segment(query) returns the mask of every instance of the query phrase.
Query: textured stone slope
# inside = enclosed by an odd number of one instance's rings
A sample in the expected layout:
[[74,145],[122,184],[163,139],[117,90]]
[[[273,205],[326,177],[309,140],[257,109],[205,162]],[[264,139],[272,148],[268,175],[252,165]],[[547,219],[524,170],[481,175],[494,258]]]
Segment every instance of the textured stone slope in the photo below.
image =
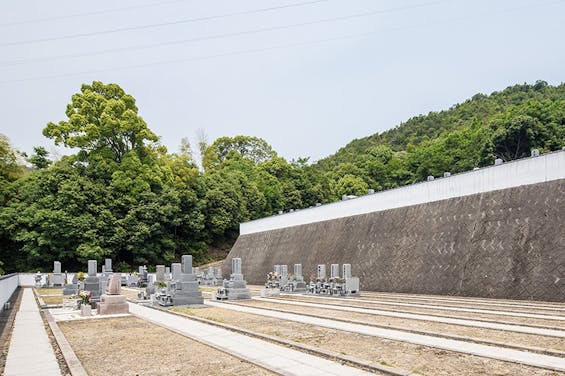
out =
[[227,275],[232,257],[241,257],[243,261],[243,273],[249,283],[262,284],[274,264],[287,264],[302,263],[305,279],[314,274],[317,263],[351,263],[353,274],[360,277],[362,289],[379,291],[565,301],[565,180],[548,182],[384,211],[240,236],[223,265],[223,273]]

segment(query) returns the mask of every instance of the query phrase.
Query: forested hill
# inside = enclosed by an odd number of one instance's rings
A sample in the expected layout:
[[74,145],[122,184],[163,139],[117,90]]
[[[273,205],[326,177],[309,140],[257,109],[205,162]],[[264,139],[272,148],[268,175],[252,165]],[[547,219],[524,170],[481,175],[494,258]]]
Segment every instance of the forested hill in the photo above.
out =
[[528,156],[533,147],[547,152],[559,149],[565,144],[565,84],[553,87],[542,80],[532,85],[515,85],[489,95],[477,94],[463,103],[455,105],[449,109],[415,117],[385,132],[354,140],[334,154],[317,162],[315,166],[321,172],[341,171],[346,166],[371,187],[376,189],[389,188],[422,180],[429,175],[439,175],[446,171],[459,172],[491,164],[495,158],[499,157],[506,161]]
[[353,141],[335,154],[312,165],[304,158],[289,162],[279,156],[265,140],[251,136],[222,137],[209,144],[202,142],[198,145],[199,161],[187,141],[180,140],[179,152],[171,153],[159,143],[159,138],[139,115],[135,99],[116,84],[95,83],[84,84],[67,105],[64,119],[46,124],[42,134],[56,144],[72,148],[77,153],[53,162],[45,148],[37,146],[33,155],[25,156],[9,143],[9,135],[0,135],[0,272],[52,270],[53,260],[61,260],[64,270],[84,270],[87,259],[113,258],[116,271],[133,270],[138,265],[169,264],[180,259],[181,254],[192,254],[197,263],[222,257],[222,252],[216,253],[210,250],[228,249],[238,235],[239,223],[287,211],[338,200],[344,195],[363,195],[370,189],[377,191],[425,180],[428,175],[440,176],[446,171],[456,173],[491,164],[495,158],[510,160],[528,156],[534,147],[545,153],[565,147],[565,85],[551,86],[541,80],[532,85],[517,85],[487,96],[480,94],[447,110],[413,118],[391,130]]

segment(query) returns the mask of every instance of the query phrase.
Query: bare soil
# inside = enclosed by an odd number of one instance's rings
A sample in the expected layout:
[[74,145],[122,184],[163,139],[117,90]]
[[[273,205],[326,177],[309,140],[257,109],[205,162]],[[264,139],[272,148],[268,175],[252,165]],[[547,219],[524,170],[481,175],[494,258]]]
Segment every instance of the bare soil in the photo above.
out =
[[241,303],[250,306],[261,308],[277,309],[277,310],[299,314],[305,314],[317,315],[328,318],[344,319],[382,326],[389,326],[419,331],[423,331],[469,337],[530,347],[537,347],[565,351],[565,338],[550,337],[481,328],[463,326],[399,318],[352,312],[337,311],[329,309],[316,308],[296,306],[266,302],[249,300]]
[[63,291],[61,288],[36,288],[36,292],[40,295],[62,295]]
[[243,375],[273,375],[271,372],[166,329],[134,317],[124,317],[105,319],[67,321],[58,323],[64,334],[89,375],[97,376],[116,375]]
[[564,374],[527,366],[423,346],[369,336],[289,321],[255,315],[214,307],[197,309],[177,308],[175,310],[211,320],[236,326],[241,328],[279,337],[362,359],[409,370],[413,372],[428,375],[529,375],[564,375]]
[[525,325],[536,325],[565,329],[565,321],[511,316],[496,314],[464,312],[428,308],[408,307],[403,306],[383,305],[379,306],[379,303],[370,303],[370,300],[366,303],[354,301],[350,302],[337,300],[329,298],[325,299],[309,299],[304,297],[298,296],[286,296],[281,299],[300,301],[312,303],[327,303],[335,305],[350,306],[356,306],[360,307],[418,314],[428,314],[446,316],[463,319],[477,319]]

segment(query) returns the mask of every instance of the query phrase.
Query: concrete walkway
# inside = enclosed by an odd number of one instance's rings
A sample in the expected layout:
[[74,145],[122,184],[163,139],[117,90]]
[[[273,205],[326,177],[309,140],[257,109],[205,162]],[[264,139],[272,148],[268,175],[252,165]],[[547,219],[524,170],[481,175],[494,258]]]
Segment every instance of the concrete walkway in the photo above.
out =
[[[351,298],[346,298],[348,302],[360,302],[374,304],[386,305],[404,307],[418,308],[451,311],[495,315],[518,317],[560,321],[565,321],[565,316],[561,316],[510,311],[494,310],[467,308],[456,307],[436,305],[424,304],[408,303],[392,302],[374,299],[370,300]],[[327,299],[327,297],[310,295],[303,295],[302,298],[321,299]],[[284,295],[288,296],[291,294],[286,294]]]
[[442,316],[438,316],[414,313],[410,313],[395,311],[388,311],[370,308],[352,307],[348,306],[305,302],[272,298],[265,298],[253,297],[253,299],[272,303],[277,303],[314,308],[329,309],[340,311],[360,313],[383,316],[418,320],[473,327],[522,333],[554,337],[565,338],[565,330],[540,328],[515,324],[505,324],[493,322],[472,320],[472,319],[453,318]]
[[8,351],[4,375],[9,376],[30,375],[55,376],[60,376],[61,372],[47,334],[45,330],[44,323],[42,319],[31,288],[24,288],[20,307],[16,315],[11,339]]
[[281,346],[210,325],[205,324],[165,312],[135,304],[129,303],[130,312],[136,316],[172,330],[216,348],[278,373],[286,375],[310,375],[315,376],[330,375],[348,375],[352,376],[361,375],[370,375],[370,373],[351,367],[345,366],[338,363]]
[[436,337],[388,329],[379,328],[365,325],[349,323],[328,319],[274,311],[227,303],[222,303],[210,301],[205,301],[206,305],[247,313],[319,326],[399,341],[475,355],[555,370],[565,371],[565,358],[545,355],[510,349]]

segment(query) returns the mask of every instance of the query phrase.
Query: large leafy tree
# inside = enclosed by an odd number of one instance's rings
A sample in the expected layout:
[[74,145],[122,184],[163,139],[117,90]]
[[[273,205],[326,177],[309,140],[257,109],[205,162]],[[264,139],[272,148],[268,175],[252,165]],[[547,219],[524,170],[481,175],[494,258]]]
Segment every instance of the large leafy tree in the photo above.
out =
[[86,156],[92,153],[100,154],[119,163],[131,149],[143,153],[146,142],[155,142],[159,139],[147,126],[145,122],[138,114],[138,109],[135,104],[135,99],[116,84],[105,84],[95,80],[91,85],[83,84],[80,92],[73,95],[66,111],[67,120],[63,120],[57,123],[49,122],[43,132],[45,136],[54,140],[57,145],[62,144],[68,147],[81,149],[82,153]]

